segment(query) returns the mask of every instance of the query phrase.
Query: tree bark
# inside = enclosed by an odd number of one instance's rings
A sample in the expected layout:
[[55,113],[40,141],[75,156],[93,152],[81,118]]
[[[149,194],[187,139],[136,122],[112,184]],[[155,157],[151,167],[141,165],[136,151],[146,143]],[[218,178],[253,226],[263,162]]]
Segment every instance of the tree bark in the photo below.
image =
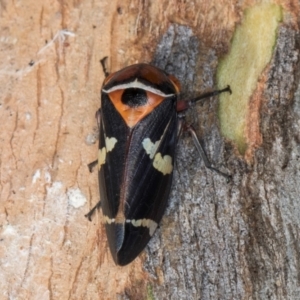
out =
[[227,52],[236,22],[242,18],[243,4],[215,1],[149,1],[128,0],[69,2],[43,1],[9,2],[0,0],[0,79],[1,101],[0,113],[3,124],[0,134],[1,140],[0,181],[1,201],[0,213],[1,231],[0,299],[251,299],[297,299],[300,292],[299,253],[300,202],[298,181],[300,183],[300,134],[299,33],[299,3],[281,2],[288,16],[280,27],[272,61],[259,82],[257,90],[261,92],[260,125],[262,144],[246,158],[239,155],[234,145],[221,137],[217,117],[218,98],[209,99],[196,106],[185,118],[195,126],[210,160],[223,171],[232,174],[233,180],[229,183],[221,176],[205,168],[189,136],[185,132],[178,145],[172,192],[167,210],[160,227],[143,253],[131,264],[125,267],[116,267],[110,256],[100,211],[91,224],[83,217],[98,200],[99,196],[96,172],[90,175],[86,165],[97,157],[97,127],[94,115],[100,105],[99,93],[104,76],[99,61],[103,56],[109,56],[111,70],[115,71],[127,65],[138,62],[150,62],[174,75],[181,81],[183,99],[214,89],[216,68],[220,57]]

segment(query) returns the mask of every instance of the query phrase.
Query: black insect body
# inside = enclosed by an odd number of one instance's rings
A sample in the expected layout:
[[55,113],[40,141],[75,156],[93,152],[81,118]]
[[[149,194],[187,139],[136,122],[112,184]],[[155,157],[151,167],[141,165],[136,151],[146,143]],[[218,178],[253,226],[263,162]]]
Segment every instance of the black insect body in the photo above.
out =
[[[98,120],[100,128],[100,136],[98,158],[99,181],[101,205],[110,249],[115,263],[122,266],[128,264],[138,256],[153,235],[164,213],[170,193],[176,147],[183,122],[179,120],[180,112],[185,111],[192,103],[204,98],[226,91],[230,92],[230,88],[204,95],[187,102],[178,100],[180,85],[176,78],[157,68],[148,64],[134,64],[110,75],[104,81],[101,94],[101,108],[98,112]],[[205,165],[229,179],[229,176],[211,167],[192,127],[186,127],[191,134],[198,150],[204,159]],[[100,201],[86,216],[90,219],[95,209],[100,207]]]

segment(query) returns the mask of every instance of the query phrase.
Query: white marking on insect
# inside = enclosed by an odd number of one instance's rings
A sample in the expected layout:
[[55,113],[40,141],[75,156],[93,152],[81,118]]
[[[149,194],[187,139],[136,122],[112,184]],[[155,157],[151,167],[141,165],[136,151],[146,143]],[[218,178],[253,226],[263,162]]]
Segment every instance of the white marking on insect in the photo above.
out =
[[101,165],[105,164],[106,158],[106,154],[114,149],[116,142],[117,144],[117,139],[113,137],[109,138],[110,137],[106,137],[105,140],[106,147],[104,147],[98,150],[98,168],[100,171]]
[[149,234],[151,237],[154,233],[158,225],[156,222],[150,219],[147,219],[143,218],[145,219],[140,219],[134,220],[136,219],[130,220],[126,219],[126,223],[130,223],[134,226],[137,227],[144,226],[142,227],[147,227],[149,230]]
[[150,86],[146,85],[143,83],[138,81],[138,79],[137,77],[134,81],[124,84],[122,84],[116,85],[107,90],[103,89],[101,90],[106,93],[110,93],[117,90],[121,90],[131,88],[137,88],[142,89],[164,97],[170,97],[176,95],[174,94],[166,94],[159,90]]
[[168,155],[162,156],[162,154],[161,153],[157,153],[157,150],[165,134],[166,130],[168,126],[167,126],[163,134],[160,139],[154,143],[153,144],[150,138],[145,138],[142,143],[143,147],[148,155],[149,155],[150,159],[154,158],[153,163],[153,167],[165,175],[167,174],[171,174],[173,169],[172,161],[172,157]]
[[[152,236],[158,226],[157,222],[153,221],[154,220],[143,218],[145,219],[136,219],[138,220],[133,219],[132,220],[128,219],[127,218],[125,222],[131,224],[136,227],[147,227],[149,230],[149,235]],[[104,223],[109,224],[115,223],[116,224],[124,224],[124,223],[119,221],[119,222],[114,218],[109,218],[108,216],[104,215]]]
[[172,161],[172,157],[168,155],[162,156],[161,153],[157,153],[155,156],[153,163],[154,168],[164,174],[162,175],[171,174],[173,169]]
[[143,147],[148,155],[149,155],[150,159],[154,159],[153,158],[156,153],[158,148],[161,141],[162,140],[159,140],[154,143],[149,139],[151,138],[145,138],[142,143]]
[[101,165],[103,165],[105,163],[106,159],[106,148],[104,147],[98,150],[98,168],[100,171]]
[[108,216],[104,215],[104,223],[111,224],[111,223],[115,223],[115,219],[113,218],[109,218]]
[[105,142],[107,150],[107,152],[109,152],[113,150],[116,143],[117,143],[117,139],[113,137],[109,138],[110,137],[106,137]]

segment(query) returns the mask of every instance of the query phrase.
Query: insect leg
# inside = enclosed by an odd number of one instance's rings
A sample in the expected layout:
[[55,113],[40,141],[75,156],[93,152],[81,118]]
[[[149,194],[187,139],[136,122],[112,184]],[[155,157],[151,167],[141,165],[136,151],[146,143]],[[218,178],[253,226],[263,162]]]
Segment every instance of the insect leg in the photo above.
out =
[[94,170],[94,169],[97,165],[98,164],[98,160],[96,160],[88,164],[89,171],[92,173]]
[[90,222],[91,220],[91,218],[95,211],[95,210],[100,208],[101,206],[101,201],[99,201],[85,216]]
[[105,77],[108,77],[110,73],[108,72],[107,67],[107,61],[108,57],[106,56],[100,60],[101,65],[103,70],[103,72],[105,75]]
[[190,103],[195,103],[203,99],[209,98],[220,94],[225,92],[229,92],[227,93],[232,94],[232,92],[230,87],[229,85],[225,88],[220,90],[216,90],[211,92],[205,93],[201,95],[198,96],[198,97],[191,99],[190,98]]
[[230,86],[228,85],[227,87],[221,90],[217,90],[210,92],[205,93],[198,96],[194,98],[187,100],[179,100],[177,103],[177,112],[183,112],[187,110],[193,106],[193,105],[201,100],[205,99],[218,95],[222,93],[227,92],[230,94],[232,94],[232,92]]
[[[90,222],[91,220],[91,218],[95,211],[95,210],[100,208],[101,206],[101,201],[99,201],[85,216]],[[96,115],[95,116],[97,121],[98,127],[100,130],[101,118],[101,109],[99,109],[96,113]],[[96,160],[88,164],[89,171],[92,172],[93,172],[94,168],[98,165],[98,160]]]
[[212,166],[211,162],[208,159],[203,147],[202,146],[199,140],[193,127],[192,126],[188,126],[187,129],[189,133],[190,133],[194,143],[200,155],[203,160],[206,167],[216,172],[227,179],[227,181],[228,183],[231,179],[231,175],[224,173],[217,169],[213,167]]
[[[95,116],[97,121],[98,127],[100,130],[101,116],[101,109],[100,109],[96,112]],[[95,160],[88,164],[89,171],[92,173],[98,162],[98,160]]]

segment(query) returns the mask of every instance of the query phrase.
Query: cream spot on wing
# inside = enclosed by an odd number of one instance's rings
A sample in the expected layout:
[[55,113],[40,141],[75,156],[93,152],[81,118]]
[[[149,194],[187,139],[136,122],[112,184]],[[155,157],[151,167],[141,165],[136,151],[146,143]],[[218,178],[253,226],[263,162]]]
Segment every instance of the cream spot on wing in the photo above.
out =
[[151,138],[145,138],[142,143],[143,146],[147,154],[149,155],[150,159],[154,159],[153,158],[158,148],[161,141],[162,140],[159,140],[154,143],[149,139]]
[[136,227],[138,227],[142,225],[142,219],[136,220],[132,219],[134,220],[128,220],[131,221],[132,225]]
[[157,151],[161,143],[164,138],[170,123],[171,122],[169,122],[164,131],[160,139],[154,143],[152,142],[150,138],[145,138],[142,143],[143,147],[148,155],[149,155],[150,159],[154,158],[153,163],[153,167],[165,175],[167,174],[171,174],[173,169],[172,161],[172,157],[168,155],[166,155],[162,157],[161,153],[157,153]]
[[143,219],[142,223],[143,224],[141,225],[149,228],[149,234],[151,237],[154,233],[158,225],[156,222],[150,219]]
[[104,146],[103,148],[98,150],[98,170],[100,170],[102,164],[103,165],[105,163],[106,157],[106,149]]
[[[149,230],[149,235],[152,236],[158,226],[158,224],[154,221],[150,219],[147,219],[143,218],[145,219],[140,219],[134,220],[136,219],[129,220],[131,219],[126,219],[126,223],[131,223],[133,226],[138,227],[142,226],[143,227],[147,227]],[[123,222],[120,222],[118,221],[114,218],[109,218],[108,216],[104,215],[103,218],[103,222],[107,224],[113,224],[111,223],[119,224],[123,224]]]
[[164,174],[162,175],[171,174],[173,169],[172,161],[172,157],[168,155],[166,155],[162,157],[161,153],[157,153],[155,156],[153,163],[154,168]]
[[113,137],[112,138],[106,137],[105,141],[106,147],[104,147],[98,150],[98,170],[100,170],[101,166],[101,165],[105,164],[106,160],[106,154],[111,151],[112,151],[114,147],[117,142],[117,139]]
[[126,219],[126,223],[130,223],[134,226],[137,227],[144,226],[142,227],[147,227],[149,230],[149,234],[151,237],[154,233],[158,225],[156,222],[150,219],[147,219],[143,218],[145,219],[141,219],[135,220],[136,219],[130,220]]
[[110,137],[106,137],[105,142],[107,150],[107,152],[108,152],[112,151],[116,143],[117,143],[117,139],[113,137],[109,138]]
[[170,122],[169,122],[165,128],[165,129],[160,139],[153,143],[152,142],[150,138],[145,138],[142,143],[143,147],[148,155],[149,155],[150,159],[154,159],[153,158],[155,155],[160,144],[164,137],[169,126]]
[[109,224],[116,222],[115,221],[115,219],[113,218],[109,218],[109,217],[105,215],[103,216],[104,218],[104,223]]
[[155,169],[156,169],[165,175],[167,174],[171,174],[173,169],[172,161],[172,157],[168,155],[166,155],[162,157],[161,153],[156,153],[161,141],[161,139],[152,144],[151,140],[149,138],[145,138],[142,143],[143,146],[147,154],[148,154],[151,160],[154,156],[153,165]]

